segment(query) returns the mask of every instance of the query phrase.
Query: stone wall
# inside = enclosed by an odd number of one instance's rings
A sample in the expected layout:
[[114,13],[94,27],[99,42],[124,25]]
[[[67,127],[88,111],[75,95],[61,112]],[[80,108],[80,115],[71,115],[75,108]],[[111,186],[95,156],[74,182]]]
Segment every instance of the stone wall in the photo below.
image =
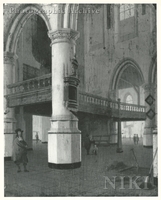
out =
[[[119,26],[117,5],[115,3],[113,11],[113,19],[111,28],[107,30],[106,21],[106,5],[103,5],[99,8],[100,12],[96,14],[85,14],[78,18],[78,31],[82,32],[80,24],[84,24],[84,34],[82,34],[83,38],[81,40],[82,44],[84,47],[84,64],[80,66],[85,68],[80,71],[84,71],[84,79],[85,85],[84,90],[87,92],[99,95],[104,97],[108,97],[108,92],[111,81],[113,70],[117,67],[118,63],[124,59],[131,59],[135,61],[139,66],[143,74],[144,80],[146,82],[148,82],[148,74],[151,61],[154,52],[155,46],[154,36],[152,40],[152,32],[155,27],[155,11],[150,4],[146,4],[146,14],[142,16],[142,8],[141,4],[136,4],[136,21],[135,26],[136,32],[136,36],[130,39],[125,39],[124,41],[120,41],[119,36]],[[80,55],[80,50],[82,53],[82,47],[77,46],[78,55]],[[125,35],[129,30],[125,23],[124,31]]]

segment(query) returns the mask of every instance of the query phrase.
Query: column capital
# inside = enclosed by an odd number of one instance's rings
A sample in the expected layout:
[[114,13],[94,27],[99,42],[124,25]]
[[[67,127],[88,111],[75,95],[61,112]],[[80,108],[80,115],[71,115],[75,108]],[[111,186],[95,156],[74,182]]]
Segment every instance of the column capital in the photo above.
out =
[[14,63],[15,60],[18,59],[18,56],[15,54],[11,52],[4,52],[4,62],[5,64],[9,64]]
[[79,35],[79,32],[68,28],[61,28],[63,29],[59,29],[54,31],[50,31],[49,30],[48,35],[52,42],[53,45],[53,43],[62,42],[70,42],[71,40],[76,41],[79,37],[80,33]]

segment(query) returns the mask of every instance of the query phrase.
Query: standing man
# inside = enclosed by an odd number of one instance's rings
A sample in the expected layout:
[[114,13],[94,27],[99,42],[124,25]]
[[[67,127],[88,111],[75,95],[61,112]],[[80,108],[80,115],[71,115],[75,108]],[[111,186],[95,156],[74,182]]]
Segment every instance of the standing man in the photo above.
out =
[[35,136],[36,140],[36,142],[37,144],[39,140],[39,136],[37,131]]
[[17,134],[15,140],[14,138],[13,147],[13,153],[12,158],[14,162],[17,166],[18,168],[17,172],[21,172],[20,164],[22,163],[24,167],[24,172],[29,172],[26,168],[28,162],[27,153],[27,148],[28,148],[27,144],[24,140],[22,136],[23,131],[19,128],[15,130],[16,134]]
[[89,151],[91,146],[91,141],[89,135],[90,134],[86,134],[84,145],[85,148],[87,152],[87,155],[89,155]]

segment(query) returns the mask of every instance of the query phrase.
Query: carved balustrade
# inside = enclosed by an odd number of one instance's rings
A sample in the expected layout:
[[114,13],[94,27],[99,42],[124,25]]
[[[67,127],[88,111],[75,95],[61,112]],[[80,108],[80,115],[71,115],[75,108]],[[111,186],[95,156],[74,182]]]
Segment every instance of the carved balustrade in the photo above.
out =
[[8,85],[8,87],[10,90],[10,94],[14,94],[24,92],[29,92],[29,91],[42,89],[47,87],[51,87],[51,74],[46,74],[46,75],[39,77],[34,78],[27,80],[15,83],[11,85]]
[[[51,74],[46,74],[46,75],[27,80],[20,82],[19,82],[6,86],[10,89],[10,93],[7,98],[12,99],[16,102],[16,97],[18,102],[19,101],[20,101],[19,97],[16,95],[23,94],[23,99],[25,98],[25,93],[28,97],[26,98],[33,98],[33,95],[34,91],[43,91],[42,95],[41,93],[40,95],[43,102],[43,94],[46,101],[51,99],[51,94],[49,96],[49,93],[51,93],[51,86],[52,83]],[[112,101],[109,99],[105,98],[95,95],[84,92],[79,92],[78,96],[79,102],[79,107],[84,106],[83,110],[84,109],[91,105],[91,106],[96,107],[101,110],[110,110],[117,114],[118,108],[119,108],[118,103],[118,101]],[[125,111],[129,112],[146,113],[146,107],[141,105],[129,104],[120,102],[120,111],[124,112]],[[34,100],[36,104],[38,100]],[[12,106],[15,106],[13,105],[13,101],[9,101],[12,102]],[[22,101],[21,105],[23,105],[23,101]],[[45,92],[46,90],[47,94],[43,92]],[[31,95],[29,96],[29,95],[31,91]],[[35,99],[39,98],[35,97]],[[47,96],[47,97],[44,96],[48,95]]]

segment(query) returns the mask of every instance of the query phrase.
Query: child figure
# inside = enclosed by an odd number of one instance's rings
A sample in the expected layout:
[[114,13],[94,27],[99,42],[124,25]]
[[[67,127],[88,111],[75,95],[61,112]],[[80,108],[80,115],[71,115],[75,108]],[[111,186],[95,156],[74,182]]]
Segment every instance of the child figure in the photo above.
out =
[[98,148],[96,144],[94,144],[93,150],[93,154],[97,155],[98,151]]
[[96,146],[95,140],[94,140],[92,135],[90,135],[91,146],[90,149],[91,154],[97,155],[98,149],[97,144]]

